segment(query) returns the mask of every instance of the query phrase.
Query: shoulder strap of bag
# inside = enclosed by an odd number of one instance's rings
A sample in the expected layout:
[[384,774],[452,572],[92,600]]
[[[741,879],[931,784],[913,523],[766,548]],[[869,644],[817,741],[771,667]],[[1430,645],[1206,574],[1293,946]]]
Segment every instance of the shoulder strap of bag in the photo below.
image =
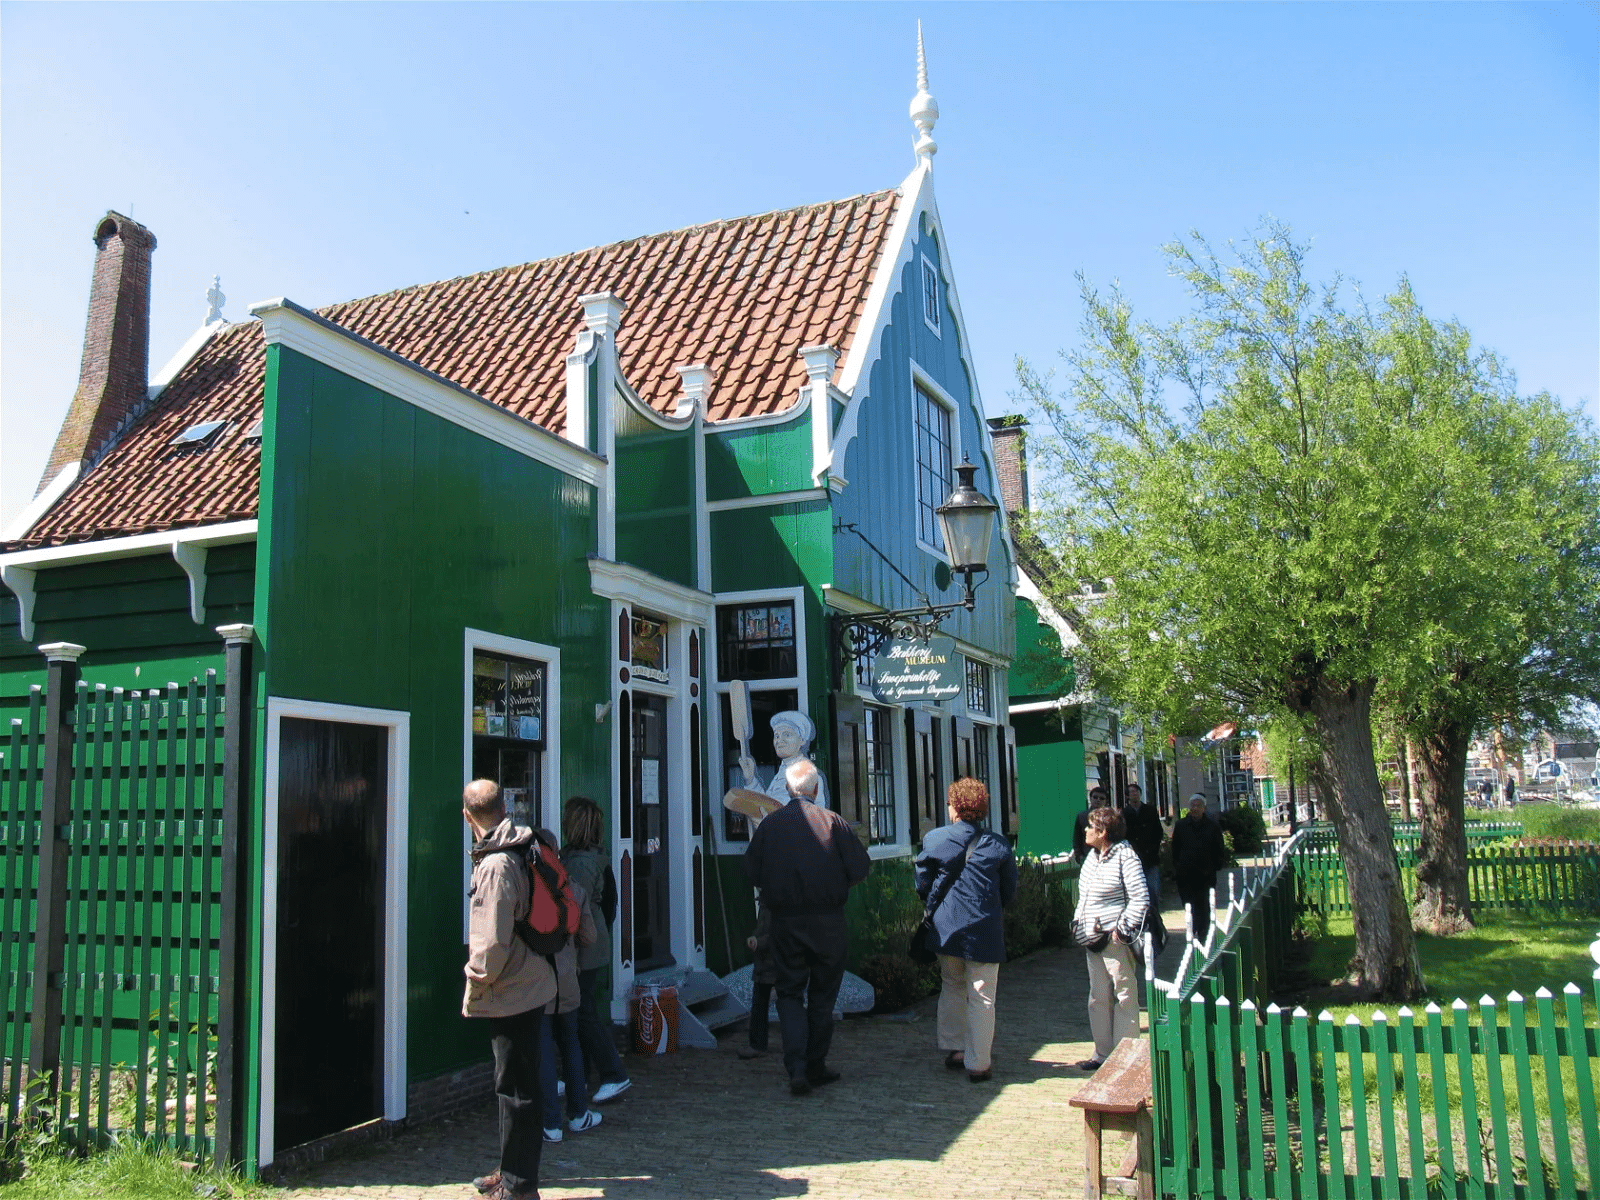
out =
[[970,839],[961,857],[960,866],[951,871],[947,866],[944,873],[943,885],[936,899],[930,896],[930,902],[925,910],[925,917],[931,917],[943,902],[964,870],[972,850],[984,834],[984,830],[978,830],[974,837]]

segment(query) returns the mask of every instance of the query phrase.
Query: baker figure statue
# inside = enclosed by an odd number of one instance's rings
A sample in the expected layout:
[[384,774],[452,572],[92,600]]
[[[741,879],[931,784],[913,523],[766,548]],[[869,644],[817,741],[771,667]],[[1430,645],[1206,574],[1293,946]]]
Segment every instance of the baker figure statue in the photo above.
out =
[[[780,761],[764,785],[758,778],[757,765],[747,754],[738,759],[748,789],[764,793],[782,805],[791,800],[785,779],[788,768],[797,761],[810,761],[809,748],[815,737],[815,726],[806,713],[787,709],[775,714],[770,719],[774,749]],[[824,808],[831,808],[826,781],[819,773],[815,803]]]

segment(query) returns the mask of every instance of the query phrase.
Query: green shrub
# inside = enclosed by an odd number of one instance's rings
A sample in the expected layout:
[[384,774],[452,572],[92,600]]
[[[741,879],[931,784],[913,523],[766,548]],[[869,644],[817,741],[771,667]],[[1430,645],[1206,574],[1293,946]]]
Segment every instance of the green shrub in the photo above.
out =
[[1225,811],[1221,817],[1221,824],[1231,852],[1236,855],[1252,856],[1260,853],[1266,833],[1266,823],[1260,812],[1251,804],[1242,804]]
[[923,965],[915,963],[903,953],[878,953],[862,959],[856,973],[875,988],[875,1003],[872,1011],[876,1013],[896,1012],[937,991],[939,987],[938,969],[935,964]]
[[1073,905],[1064,875],[1049,871],[1038,859],[1025,857],[1018,860],[1018,893],[1003,915],[1007,958],[1020,957],[1044,945],[1060,945],[1067,942]]

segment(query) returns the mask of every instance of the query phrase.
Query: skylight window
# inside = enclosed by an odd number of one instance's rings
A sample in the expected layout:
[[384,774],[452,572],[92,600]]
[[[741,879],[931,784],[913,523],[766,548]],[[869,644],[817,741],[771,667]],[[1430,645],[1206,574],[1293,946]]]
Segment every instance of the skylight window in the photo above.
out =
[[247,430],[244,435],[245,441],[260,441],[262,437],[264,418],[259,416]]
[[189,447],[196,447],[207,443],[228,423],[224,420],[198,423],[189,427],[172,439],[168,444],[172,446]]

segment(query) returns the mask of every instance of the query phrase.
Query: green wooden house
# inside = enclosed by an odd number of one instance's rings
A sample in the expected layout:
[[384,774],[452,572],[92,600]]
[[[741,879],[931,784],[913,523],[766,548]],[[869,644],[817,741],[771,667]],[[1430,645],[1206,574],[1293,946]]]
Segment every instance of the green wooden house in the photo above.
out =
[[[483,1085],[484,1035],[459,1015],[468,868],[459,792],[475,776],[499,779],[520,819],[558,829],[563,799],[587,793],[606,809],[621,903],[611,978],[617,1020],[637,974],[672,964],[724,972],[741,964],[753,905],[738,862],[749,831],[719,800],[738,776],[729,694],[737,679],[750,686],[756,760],[771,764],[770,714],[807,711],[833,799],[885,866],[903,873],[923,832],[944,821],[943,787],[958,774],[989,779],[996,827],[1015,835],[1019,817],[1007,707],[1018,576],[1002,512],[974,607],[949,616],[961,685],[941,702],[883,703],[846,639],[847,620],[959,596],[935,516],[967,458],[982,492],[996,493],[994,461],[933,184],[933,103],[924,81],[914,105],[916,167],[890,190],[694,227],[312,310],[282,298],[253,306],[251,320],[225,321],[216,291],[206,323],[152,381],[147,373],[150,231],[113,212],[95,227],[96,264],[82,380],[35,502],[0,542],[0,707],[18,721],[47,675],[42,645],[73,657],[85,682],[131,693],[224,671],[227,636],[251,650],[241,694],[252,718],[241,824],[238,1155],[263,1166],[294,1145],[370,1120],[415,1117]],[[197,952],[214,963],[217,943],[203,922]]]

